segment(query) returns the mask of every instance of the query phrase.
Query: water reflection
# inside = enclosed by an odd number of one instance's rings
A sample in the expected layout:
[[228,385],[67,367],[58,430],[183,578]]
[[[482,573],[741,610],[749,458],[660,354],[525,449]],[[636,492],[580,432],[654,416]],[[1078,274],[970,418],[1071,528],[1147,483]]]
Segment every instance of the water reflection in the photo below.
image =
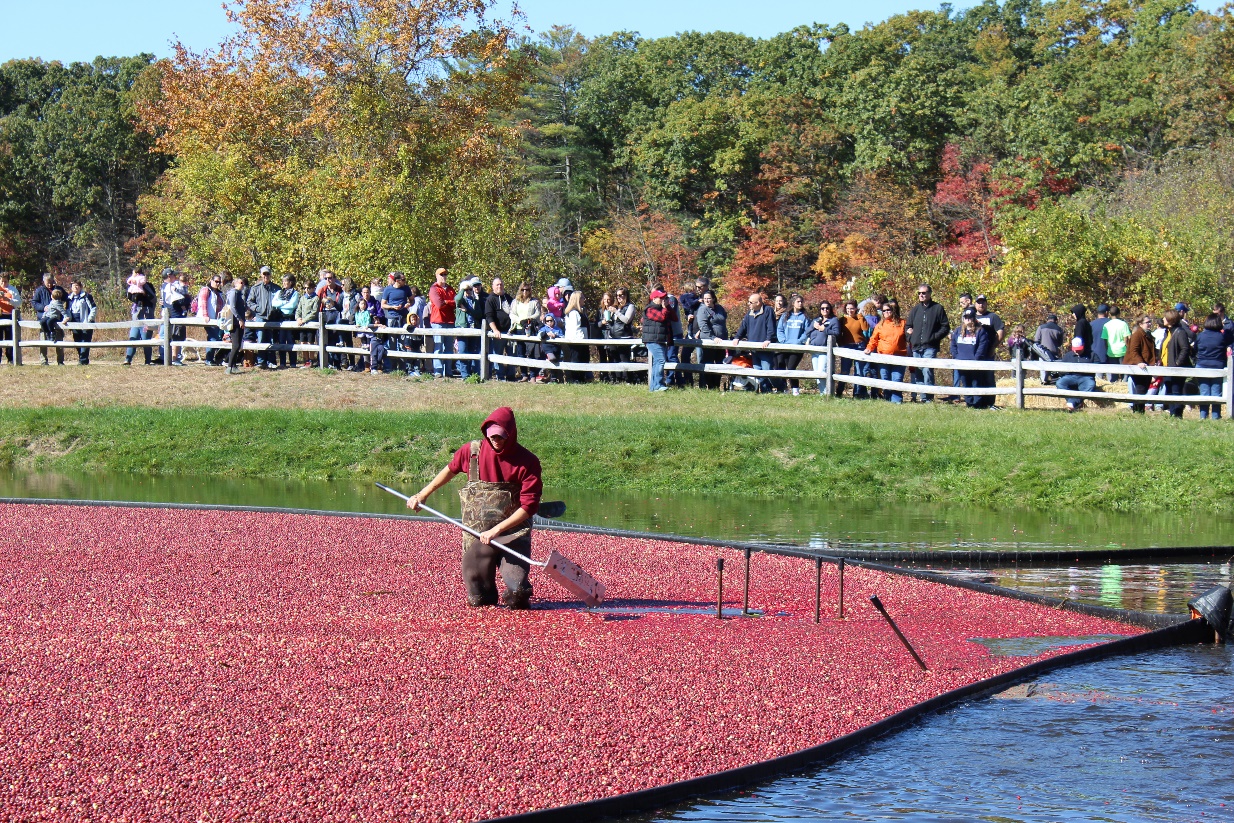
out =
[[1230,585],[1233,581],[1231,562],[1221,563],[1180,563],[1141,565],[1134,564],[1057,567],[1027,565],[986,569],[931,567],[921,564],[902,564],[939,572],[948,575],[1020,590],[1061,600],[1066,599],[1098,605],[1157,613],[1180,613],[1186,611],[1186,602],[1216,585]]
[[1194,646],[1089,664],[1053,673],[1045,680],[1003,693],[1008,699],[979,701],[959,706],[865,747],[835,763],[741,793],[627,819],[627,823],[694,821],[713,823],[784,823],[799,820],[899,821],[978,820],[1026,823],[1067,820],[1167,821],[1234,818],[1234,712],[1229,703],[1234,651],[1230,647]]
[[[885,504],[836,500],[790,500],[749,497],[590,492],[549,486],[546,496],[569,502],[565,521],[577,524],[733,540],[764,541],[810,547],[825,552],[841,551],[844,547],[938,549],[1033,549],[1227,545],[1234,518],[1082,512],[996,511],[950,504]],[[0,478],[0,496],[269,506],[380,513],[403,513],[403,503],[365,483],[346,481],[310,481],[172,476],[158,477],[121,473],[73,475],[46,473],[16,473]],[[457,496],[444,489],[438,499],[456,510]]]

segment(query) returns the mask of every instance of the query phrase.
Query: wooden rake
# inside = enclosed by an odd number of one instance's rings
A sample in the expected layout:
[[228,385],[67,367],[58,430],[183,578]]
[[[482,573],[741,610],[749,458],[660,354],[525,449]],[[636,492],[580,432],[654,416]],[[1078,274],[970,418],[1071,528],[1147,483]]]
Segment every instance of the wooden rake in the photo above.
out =
[[[551,551],[546,561],[537,562],[494,539],[489,542],[508,554],[533,566],[541,568],[547,576],[591,607],[602,604],[606,589],[604,584],[596,580],[578,565],[555,550]],[[421,502],[419,507],[437,517],[450,523],[477,538],[481,537],[479,532]],[[375,483],[376,486],[406,501],[410,498],[394,489],[381,483]]]

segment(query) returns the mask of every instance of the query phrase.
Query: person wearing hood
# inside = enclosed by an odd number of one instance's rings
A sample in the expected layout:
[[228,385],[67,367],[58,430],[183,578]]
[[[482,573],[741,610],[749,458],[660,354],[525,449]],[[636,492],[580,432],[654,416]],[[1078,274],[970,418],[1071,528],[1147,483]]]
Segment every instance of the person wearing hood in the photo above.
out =
[[467,473],[467,483],[460,492],[463,524],[482,534],[477,538],[465,533],[463,542],[462,573],[467,592],[467,604],[472,607],[497,605],[499,601],[495,577],[499,572],[506,588],[500,600],[512,610],[528,609],[533,591],[528,578],[529,566],[491,543],[494,538],[517,552],[531,558],[531,521],[539,506],[543,488],[541,464],[536,455],[518,443],[515,417],[512,409],[503,406],[490,414],[480,426],[482,439],[465,444],[455,452],[449,464],[422,490],[408,499],[407,506],[418,511],[421,503],[458,474]]
[[1078,337],[1083,343],[1082,355],[1087,359],[1092,359],[1092,349],[1093,335],[1091,323],[1087,318],[1087,308],[1082,304],[1077,304],[1070,309],[1074,320],[1073,340]]

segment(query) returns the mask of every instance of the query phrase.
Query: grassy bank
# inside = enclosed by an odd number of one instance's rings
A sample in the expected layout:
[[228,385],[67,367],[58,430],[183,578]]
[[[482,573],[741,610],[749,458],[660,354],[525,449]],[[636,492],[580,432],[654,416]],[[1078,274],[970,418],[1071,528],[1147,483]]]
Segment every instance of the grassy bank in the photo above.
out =
[[[101,392],[69,402],[31,383],[24,394],[9,385],[0,412],[0,464],[12,470],[111,471],[291,478],[394,479],[411,485],[437,471],[457,444],[474,436],[486,410],[508,403],[519,413],[520,439],[538,453],[554,486],[626,491],[711,493],[896,501],[953,501],[993,507],[1017,506],[1155,511],[1230,512],[1234,498],[1234,431],[1229,424],[1112,414],[1067,415],[1051,411],[976,412],[961,408],[795,398],[677,392],[651,397],[639,387],[423,384],[348,375],[312,376],[324,389],[304,391],[300,373],[261,375],[248,383],[220,383],[215,372],[214,384],[245,389],[245,400],[226,408],[205,408],[202,400],[230,403],[226,394],[177,397],[152,391],[143,406]],[[378,405],[390,410],[361,410],[371,390],[385,391]],[[301,386],[297,401],[289,403],[279,386]]]

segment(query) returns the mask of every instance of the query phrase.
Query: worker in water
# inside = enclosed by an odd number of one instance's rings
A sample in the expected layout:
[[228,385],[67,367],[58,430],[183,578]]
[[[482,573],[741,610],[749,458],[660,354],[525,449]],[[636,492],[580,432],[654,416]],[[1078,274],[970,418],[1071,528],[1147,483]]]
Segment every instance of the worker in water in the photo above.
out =
[[495,538],[525,556],[531,557],[531,519],[538,509],[542,492],[542,472],[539,458],[518,443],[515,418],[511,408],[503,407],[493,412],[481,425],[482,439],[464,445],[456,451],[448,465],[422,490],[408,499],[407,506],[414,510],[434,492],[458,474],[467,473],[468,481],[460,492],[463,523],[481,534],[479,539],[465,533],[462,569],[469,606],[478,607],[499,604],[495,576],[499,570],[506,588],[502,600],[509,609],[527,609],[533,592],[528,578],[529,566],[490,543]]

